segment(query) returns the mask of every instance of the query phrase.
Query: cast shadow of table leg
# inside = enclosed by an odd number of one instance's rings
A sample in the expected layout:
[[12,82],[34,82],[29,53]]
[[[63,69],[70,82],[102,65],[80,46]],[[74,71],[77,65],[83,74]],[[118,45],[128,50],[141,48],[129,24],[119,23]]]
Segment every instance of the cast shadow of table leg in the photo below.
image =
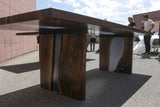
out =
[[2,69],[10,72],[20,74],[18,73],[30,72],[31,71],[40,69],[39,62],[34,62],[32,63],[18,64],[14,65],[0,66],[0,69]]
[[40,85],[35,86],[31,87],[18,91],[6,94],[7,95],[1,95],[0,98],[0,107],[21,107],[23,104],[23,107],[37,107],[35,106],[42,107],[105,107],[110,106],[115,107],[123,105],[126,101],[146,83],[146,82],[152,77],[147,75],[133,74],[127,74],[115,73],[103,71],[97,70],[99,69],[95,69],[93,70],[87,71],[86,79],[86,100],[82,101],[76,100],[59,94],[55,92],[48,91],[41,88],[40,89]]

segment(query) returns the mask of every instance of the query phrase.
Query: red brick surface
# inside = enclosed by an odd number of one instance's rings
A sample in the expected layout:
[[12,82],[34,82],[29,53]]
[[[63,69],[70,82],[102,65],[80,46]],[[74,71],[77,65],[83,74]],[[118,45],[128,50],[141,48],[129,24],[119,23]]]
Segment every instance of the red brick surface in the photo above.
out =
[[[16,36],[16,32],[18,31],[3,30],[0,30],[0,63],[6,60],[8,60],[15,57],[19,56],[23,54],[28,53],[37,49],[37,45],[36,36]],[[36,10],[36,0],[0,0],[0,17],[4,17],[17,14],[24,13],[30,11]]]
[[158,11],[157,11],[145,13],[134,15],[133,16],[134,19],[136,23],[138,29],[139,28],[140,29],[142,25],[141,22],[142,20],[143,22],[143,14],[148,14],[149,18],[153,20],[155,23],[156,21],[156,26],[157,24],[156,28],[157,28],[156,31],[158,28],[158,24],[160,20],[160,10]]

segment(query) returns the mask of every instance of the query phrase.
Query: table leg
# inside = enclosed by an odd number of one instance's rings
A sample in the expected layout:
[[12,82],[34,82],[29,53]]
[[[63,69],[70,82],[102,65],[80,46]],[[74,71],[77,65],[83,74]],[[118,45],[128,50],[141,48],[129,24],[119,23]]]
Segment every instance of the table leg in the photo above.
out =
[[41,34],[40,37],[40,62],[41,82],[41,87],[49,90],[58,91],[60,95],[61,94],[70,97],[81,100],[85,100],[85,90],[86,70],[86,35],[82,34],[65,34],[61,35],[55,34],[57,35],[49,34]]
[[52,89],[52,72],[53,58],[53,54],[54,40],[54,36],[51,34],[46,35],[42,34],[40,36],[39,46],[39,50],[40,64],[40,81],[41,87],[47,89],[51,91]]
[[133,44],[133,34],[131,33],[127,33],[123,35],[113,36],[100,36],[100,68],[101,70],[105,70],[111,72],[117,72],[128,73],[132,73],[132,60]]

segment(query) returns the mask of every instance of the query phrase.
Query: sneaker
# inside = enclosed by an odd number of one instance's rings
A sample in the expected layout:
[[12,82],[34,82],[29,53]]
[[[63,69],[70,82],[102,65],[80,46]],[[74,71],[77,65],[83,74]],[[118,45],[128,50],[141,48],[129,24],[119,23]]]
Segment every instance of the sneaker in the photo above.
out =
[[149,52],[145,53],[148,55],[151,53]]
[[94,53],[98,54],[99,52],[99,50],[98,50]]
[[146,52],[144,53],[142,53],[142,55],[146,55],[148,53]]
[[99,49],[95,52],[99,53]]

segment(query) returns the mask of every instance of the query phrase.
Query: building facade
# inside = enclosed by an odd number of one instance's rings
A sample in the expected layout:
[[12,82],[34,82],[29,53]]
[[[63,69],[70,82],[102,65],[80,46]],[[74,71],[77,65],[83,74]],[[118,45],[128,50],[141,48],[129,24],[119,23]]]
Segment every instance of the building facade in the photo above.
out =
[[[27,35],[23,36],[16,36],[16,32],[18,31],[4,30],[0,30],[0,63],[2,63],[2,62],[13,58],[30,52],[37,50],[37,41],[36,36],[31,36]],[[0,17],[4,17],[17,14],[23,13],[36,10],[36,0],[0,0]]]
[[142,22],[143,20],[143,14],[148,14],[149,18],[153,20],[155,24],[155,26],[153,30],[151,31],[158,31],[159,30],[160,16],[160,10],[158,11],[149,12],[140,14],[133,15],[134,20],[136,23],[137,28],[139,28],[139,30],[142,26],[141,20]]

